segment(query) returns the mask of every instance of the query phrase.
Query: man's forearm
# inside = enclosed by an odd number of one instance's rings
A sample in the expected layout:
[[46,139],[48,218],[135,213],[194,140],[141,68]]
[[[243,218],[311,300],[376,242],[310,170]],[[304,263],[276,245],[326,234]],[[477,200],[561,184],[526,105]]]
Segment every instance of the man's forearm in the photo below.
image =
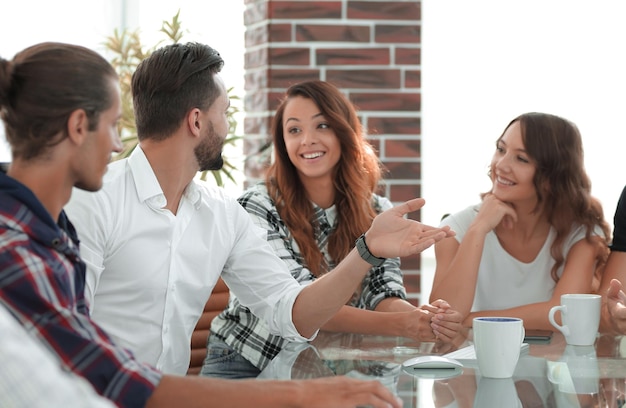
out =
[[337,267],[327,274],[309,285],[300,292],[294,304],[292,317],[293,323],[303,337],[310,337],[318,330],[343,306],[347,303],[369,270],[372,266],[361,258],[354,248]]

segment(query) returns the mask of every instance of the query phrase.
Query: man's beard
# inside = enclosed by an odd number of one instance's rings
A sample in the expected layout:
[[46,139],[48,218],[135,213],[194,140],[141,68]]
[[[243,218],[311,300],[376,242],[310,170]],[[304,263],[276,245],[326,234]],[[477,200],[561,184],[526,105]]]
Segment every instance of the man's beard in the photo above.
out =
[[223,159],[222,155],[223,145],[223,141],[216,134],[213,125],[210,124],[207,134],[201,144],[198,145],[194,150],[195,155],[199,165],[200,171],[219,170],[223,167]]

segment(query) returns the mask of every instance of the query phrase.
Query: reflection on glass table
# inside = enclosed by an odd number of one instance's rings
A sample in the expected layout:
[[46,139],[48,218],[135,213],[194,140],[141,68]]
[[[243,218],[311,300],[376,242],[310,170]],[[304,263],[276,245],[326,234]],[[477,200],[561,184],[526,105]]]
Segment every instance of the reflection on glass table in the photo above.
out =
[[421,355],[441,355],[472,345],[471,330],[453,346],[434,343],[421,343],[404,338],[321,332],[311,344],[288,344],[260,375],[260,379],[298,379],[345,375],[362,379],[379,381],[403,399],[405,408],[538,407],[559,408],[606,407],[615,408],[626,407],[624,393],[626,377],[626,343],[621,336],[599,336],[593,347],[567,346],[562,335],[556,333],[549,342],[530,343],[527,354],[521,356],[512,378],[496,380],[482,377],[475,361],[463,360],[464,367],[455,373],[443,371],[438,374],[417,370],[409,371],[401,366],[405,360]]

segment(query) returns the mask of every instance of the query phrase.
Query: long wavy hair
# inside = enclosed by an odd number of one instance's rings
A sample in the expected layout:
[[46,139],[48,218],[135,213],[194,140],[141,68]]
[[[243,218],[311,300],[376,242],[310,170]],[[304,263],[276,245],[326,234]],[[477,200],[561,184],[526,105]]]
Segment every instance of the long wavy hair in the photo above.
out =
[[299,96],[311,99],[319,109],[340,142],[341,148],[341,158],[334,170],[335,207],[339,215],[336,229],[329,237],[329,253],[333,261],[338,262],[344,258],[354,246],[355,239],[369,228],[376,213],[372,205],[372,197],[382,176],[382,168],[373,148],[367,141],[354,106],[339,89],[327,82],[321,81],[307,81],[290,86],[275,114],[272,125],[272,134],[275,157],[265,176],[270,196],[274,201],[281,217],[297,243],[306,265],[314,275],[318,276],[328,271],[328,267],[314,237],[316,225],[312,224],[314,217],[314,210],[300,179],[296,168],[289,159],[284,139],[283,126],[284,111],[291,98]]
[[[591,181],[584,168],[584,155],[581,136],[577,126],[568,120],[551,114],[532,112],[520,115],[509,123],[497,141],[501,139],[508,128],[515,122],[520,122],[523,143],[528,156],[536,163],[536,170],[533,181],[538,200],[535,210],[543,209],[550,224],[556,231],[556,237],[551,247],[551,255],[556,261],[551,271],[551,275],[555,282],[558,281],[557,271],[564,262],[563,248],[564,242],[573,225],[583,225],[586,230],[586,240],[597,247],[596,285],[598,282],[609,252],[608,247],[610,236],[609,226],[604,217],[602,207],[599,201],[591,195]],[[597,225],[605,233],[602,240],[592,239],[592,234]],[[490,169],[490,175],[494,173],[493,163]]]

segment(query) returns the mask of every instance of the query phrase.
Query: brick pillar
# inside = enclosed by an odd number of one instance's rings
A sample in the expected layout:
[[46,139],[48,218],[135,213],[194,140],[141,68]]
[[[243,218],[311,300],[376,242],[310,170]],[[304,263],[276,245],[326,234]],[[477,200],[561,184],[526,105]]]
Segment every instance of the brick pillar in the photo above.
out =
[[[270,121],[280,97],[289,85],[303,80],[314,79],[326,80],[338,86],[358,107],[361,119],[388,172],[380,191],[395,203],[419,196],[421,191],[420,128],[421,112],[420,53],[421,0],[378,1],[305,1],[245,0],[246,47],[245,64],[245,133],[244,154],[250,155],[266,143],[269,137]],[[420,292],[419,256],[402,259],[405,282],[411,301],[417,304]],[[245,172],[248,185],[260,179],[268,156],[247,161]],[[412,218],[419,219],[419,214],[412,214]]]

